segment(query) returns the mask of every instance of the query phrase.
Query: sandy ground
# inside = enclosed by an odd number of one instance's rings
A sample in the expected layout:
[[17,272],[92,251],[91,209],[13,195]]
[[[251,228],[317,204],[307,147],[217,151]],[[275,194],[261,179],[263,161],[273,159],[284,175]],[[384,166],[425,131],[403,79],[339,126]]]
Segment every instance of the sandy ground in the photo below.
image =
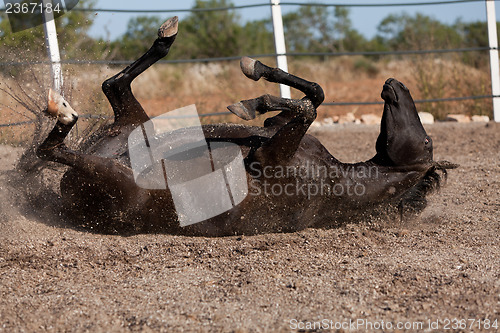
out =
[[[13,168],[19,149],[0,145],[0,331],[11,332],[69,331],[80,332],[161,331],[257,332],[292,331],[296,328],[314,329],[344,326],[344,331],[365,331],[371,327],[385,327],[385,331],[451,331],[496,332],[495,321],[500,325],[500,194],[500,124],[446,124],[427,126],[428,132],[434,139],[436,161],[444,159],[461,164],[459,169],[450,171],[447,185],[430,199],[430,205],[416,222],[397,224],[381,221],[361,221],[330,230],[309,229],[291,234],[271,234],[248,237],[194,238],[160,234],[125,237],[94,234],[56,225],[48,219],[39,220],[18,211],[19,198],[14,199],[6,180],[6,171]],[[344,161],[359,161],[373,156],[378,127],[361,125],[315,129],[314,133],[336,157]]]

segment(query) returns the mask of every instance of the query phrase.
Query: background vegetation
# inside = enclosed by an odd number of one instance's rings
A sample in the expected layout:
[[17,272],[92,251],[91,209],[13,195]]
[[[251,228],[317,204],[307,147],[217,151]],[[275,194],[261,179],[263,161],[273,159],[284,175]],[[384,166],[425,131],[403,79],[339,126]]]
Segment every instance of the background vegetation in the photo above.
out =
[[[327,93],[327,101],[352,100],[376,101],[381,84],[386,77],[395,75],[409,83],[415,98],[425,99],[457,96],[490,95],[488,51],[474,52],[418,55],[349,57],[311,56],[290,57],[290,71],[320,83]],[[445,24],[434,18],[417,13],[412,15],[405,13],[388,15],[379,23],[376,35],[370,40],[353,28],[348,7],[322,7],[304,6],[283,16],[288,52],[326,52],[392,51],[481,47],[488,47],[486,22],[463,22],[459,20],[451,24]],[[178,39],[167,59],[188,59],[267,54],[274,53],[271,19],[246,21],[236,10],[223,11],[193,12],[180,22]],[[240,99],[250,98],[248,81],[234,82],[242,77],[235,62],[207,64],[172,65],[168,68],[155,66],[156,71],[149,74],[134,89],[146,104],[152,100],[171,101],[170,107],[190,101],[209,112],[220,112],[228,105]],[[89,28],[93,25],[94,12],[72,11],[56,20],[63,60],[135,60],[148,49],[165,17],[153,16],[137,16],[129,21],[125,33],[111,42],[89,37]],[[6,15],[0,16],[0,62],[15,61],[34,61],[46,58],[42,26],[12,34]],[[120,69],[106,66],[65,66],[66,75],[73,76],[72,87],[77,87],[83,97],[78,106],[99,113],[110,112],[98,82]],[[440,120],[448,113],[482,114],[491,115],[491,101],[486,99],[453,103],[427,103],[418,105],[420,110],[431,112]],[[321,117],[351,112],[380,112],[380,106],[364,108],[360,111],[358,107],[326,107]],[[26,68],[21,66],[0,66],[0,72],[5,77],[12,76],[26,80]],[[194,8],[225,7],[233,5],[229,0],[196,0]],[[252,91],[252,96],[259,91],[277,93],[277,87],[258,83]],[[96,4],[91,0],[81,0],[79,6],[91,8]],[[343,88],[357,79],[356,90]],[[366,90],[357,88],[366,84]],[[194,86],[193,81],[202,82]],[[0,101],[6,104],[4,96]],[[180,83],[191,80],[189,84]]]
[[[329,52],[434,49],[469,47],[488,47],[486,22],[463,22],[459,20],[449,26],[434,18],[417,13],[413,15],[405,13],[388,15],[378,24],[377,33],[371,40],[366,38],[353,28],[348,7],[324,7],[304,6],[283,16],[288,52]],[[180,27],[183,43],[173,50],[170,57],[177,59],[191,59],[207,57],[221,57],[248,54],[261,54],[274,52],[271,19],[249,21],[245,20],[234,10],[223,11],[193,12],[180,22]],[[65,32],[60,34],[60,43],[65,46],[62,52],[65,59],[81,59],[134,60],[150,47],[150,40],[155,38],[159,26],[166,17],[152,16],[137,16],[129,20],[125,34],[110,43],[90,37],[88,31],[93,22],[94,12],[71,11],[56,21],[57,29]],[[15,34],[11,33],[7,17],[3,13],[0,17],[0,40],[3,46],[23,52],[28,48],[34,58],[39,56],[45,51],[42,42],[43,30],[41,26]],[[229,0],[196,0],[193,8],[197,9],[232,6]],[[480,56],[465,54],[463,60],[475,65],[480,65],[487,61],[487,55]],[[88,8],[95,6],[93,0],[82,0],[78,6]]]

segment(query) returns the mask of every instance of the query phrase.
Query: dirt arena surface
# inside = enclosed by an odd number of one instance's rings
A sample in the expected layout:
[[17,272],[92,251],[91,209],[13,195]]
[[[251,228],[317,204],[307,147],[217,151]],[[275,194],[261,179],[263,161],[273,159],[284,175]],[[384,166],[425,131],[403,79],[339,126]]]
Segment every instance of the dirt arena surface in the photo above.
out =
[[[447,160],[461,164],[460,168],[449,172],[448,182],[439,193],[429,197],[430,205],[416,222],[397,222],[361,220],[330,230],[308,229],[297,233],[218,238],[194,238],[159,234],[124,237],[88,233],[17,211],[21,200],[7,182],[8,174],[20,153],[18,148],[0,145],[0,332],[114,332],[133,331],[156,332],[285,332],[300,328],[319,330],[344,326],[343,331],[367,331],[371,327],[386,331],[429,331],[498,332],[493,323],[500,325],[500,124],[475,124],[440,123],[425,127],[433,138],[435,160]],[[338,126],[316,128],[313,132],[336,157],[345,162],[361,161],[373,156],[378,126]]]

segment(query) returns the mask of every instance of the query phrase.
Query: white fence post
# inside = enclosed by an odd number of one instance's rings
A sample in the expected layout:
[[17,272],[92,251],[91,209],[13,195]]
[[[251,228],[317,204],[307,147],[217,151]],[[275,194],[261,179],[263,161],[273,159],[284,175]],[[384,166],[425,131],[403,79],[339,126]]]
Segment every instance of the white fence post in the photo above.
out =
[[[281,69],[286,72],[288,72],[288,68],[287,64],[285,40],[281,8],[280,5],[280,0],[271,0],[271,4],[273,27],[275,43],[275,49],[277,54],[277,67]],[[291,94],[290,87],[282,84],[280,84],[280,91],[281,97],[287,98],[291,98]]]
[[486,0],[486,6],[488,26],[488,33],[490,52],[490,65],[491,77],[492,95],[497,97],[493,97],[493,112],[495,122],[500,122],[500,96],[500,80],[499,57],[498,47],[497,30],[497,26],[495,10],[495,5],[494,0]]
[[[51,61],[51,72],[54,86],[54,90],[61,94],[62,94],[62,90],[63,80],[60,55],[59,50],[56,28],[54,20],[54,7],[51,0],[43,0],[43,12],[42,14],[44,22],[44,29],[47,49],[50,61]],[[51,6],[51,10],[47,10],[48,6]]]

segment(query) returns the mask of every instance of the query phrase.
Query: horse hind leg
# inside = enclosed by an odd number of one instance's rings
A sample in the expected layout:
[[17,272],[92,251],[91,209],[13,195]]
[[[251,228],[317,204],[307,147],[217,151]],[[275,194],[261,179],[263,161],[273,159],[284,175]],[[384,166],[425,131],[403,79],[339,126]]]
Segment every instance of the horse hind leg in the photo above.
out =
[[158,30],[158,37],[148,51],[136,61],[117,74],[103,82],[102,89],[113,109],[116,126],[127,125],[129,124],[138,125],[150,120],[142,107],[133,94],[131,88],[132,81],[138,76],[159,60],[167,55],[176,37],[178,29],[178,18],[175,16],[166,21]]
[[295,154],[299,147],[303,138],[312,122],[316,119],[316,109],[324,99],[323,89],[316,83],[307,81],[278,69],[269,67],[255,60],[246,57],[241,60],[242,70],[246,76],[256,81],[262,77],[271,82],[287,84],[300,90],[307,95],[301,99],[291,99],[265,95],[249,100],[245,100],[227,107],[230,111],[244,119],[253,119],[258,114],[263,114],[269,111],[283,110],[280,114],[265,121],[264,127],[272,127],[276,130],[275,134],[254,152],[253,156],[255,160],[266,165],[286,164]]
[[300,100],[282,98],[269,95],[264,95],[252,100],[241,101],[228,107],[233,113],[247,114],[264,113],[268,111],[279,110],[284,110],[280,114],[272,118],[266,119],[264,126],[276,131],[272,137],[255,150],[253,156],[254,160],[264,165],[285,165],[294,156],[300,145],[303,138],[312,122],[316,119],[316,109],[313,104],[307,97]]
[[240,62],[242,72],[249,78],[255,81],[263,78],[270,82],[284,84],[302,91],[306,95],[302,100],[284,99],[279,99],[270,95],[264,95],[254,99],[241,101],[228,107],[230,111],[242,119],[249,120],[253,119],[259,114],[280,110],[285,111],[273,118],[266,120],[265,127],[274,126],[277,124],[283,124],[295,117],[301,117],[300,110],[308,110],[304,106],[309,103],[301,103],[301,101],[309,100],[315,109],[324,101],[324,93],[321,87],[317,83],[308,81],[294,75],[287,73],[280,69],[267,66],[256,60],[247,57],[243,57]]
[[266,119],[265,126],[276,128],[276,133],[256,150],[254,154],[255,159],[263,164],[270,165],[286,165],[290,159],[292,159],[299,147],[305,134],[312,123],[316,118],[316,109],[310,100],[306,98],[299,100],[288,99],[271,96],[270,100],[272,108],[281,108],[285,110],[278,115],[272,118]]

